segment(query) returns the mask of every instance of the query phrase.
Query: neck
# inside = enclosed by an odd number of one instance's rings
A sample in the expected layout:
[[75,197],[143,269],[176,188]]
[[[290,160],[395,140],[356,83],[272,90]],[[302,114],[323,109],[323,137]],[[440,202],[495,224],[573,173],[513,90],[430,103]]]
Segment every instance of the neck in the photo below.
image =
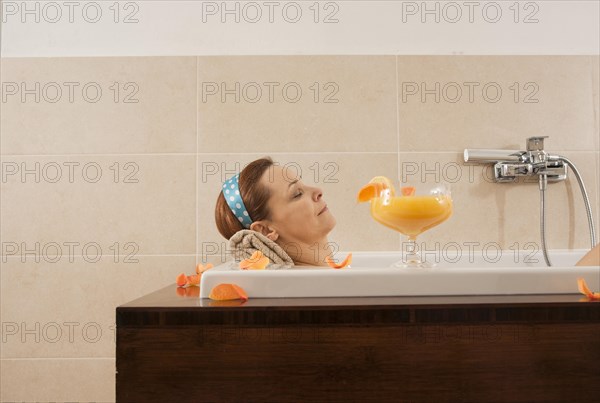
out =
[[294,262],[295,265],[304,266],[328,266],[325,260],[325,256],[330,256],[333,252],[332,244],[328,241],[326,236],[321,239],[310,243],[297,242],[299,241],[285,243],[283,247]]

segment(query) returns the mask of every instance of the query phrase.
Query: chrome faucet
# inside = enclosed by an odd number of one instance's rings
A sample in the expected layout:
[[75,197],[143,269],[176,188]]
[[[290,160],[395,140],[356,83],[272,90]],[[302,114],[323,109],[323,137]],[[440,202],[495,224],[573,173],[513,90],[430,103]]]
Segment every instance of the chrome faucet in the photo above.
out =
[[550,155],[544,149],[544,139],[549,136],[527,137],[526,151],[510,150],[468,149],[464,149],[464,161],[467,163],[494,163],[494,176],[496,182],[515,182],[519,176],[525,176],[544,175],[549,182],[557,182],[567,179],[567,166],[558,155]]
[[526,151],[485,149],[464,149],[464,163],[473,163],[494,164],[494,174],[496,182],[515,182],[519,176],[531,176],[538,175],[539,179],[540,201],[540,226],[542,249],[547,266],[551,265],[546,246],[545,221],[545,193],[548,182],[564,181],[567,177],[567,166],[571,169],[577,180],[584,200],[589,228],[591,245],[592,249],[596,244],[596,238],[593,217],[588,195],[581,175],[573,162],[564,156],[548,154],[544,149],[544,139],[549,136],[527,137]]

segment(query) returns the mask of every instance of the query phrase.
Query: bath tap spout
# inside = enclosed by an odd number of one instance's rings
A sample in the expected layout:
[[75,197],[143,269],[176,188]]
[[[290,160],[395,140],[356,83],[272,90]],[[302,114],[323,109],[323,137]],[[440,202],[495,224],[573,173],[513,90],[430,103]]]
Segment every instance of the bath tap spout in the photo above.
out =
[[578,182],[584,200],[589,227],[592,249],[596,243],[596,238],[592,213],[588,195],[581,176],[575,165],[568,159],[560,155],[554,155],[547,153],[544,149],[544,140],[547,136],[527,137],[526,151],[482,149],[464,149],[464,163],[470,163],[494,164],[494,174],[496,182],[514,182],[519,176],[531,176],[538,175],[539,179],[540,199],[540,225],[542,248],[547,265],[551,266],[546,246],[545,213],[545,193],[548,183],[566,180],[569,167],[573,172]]

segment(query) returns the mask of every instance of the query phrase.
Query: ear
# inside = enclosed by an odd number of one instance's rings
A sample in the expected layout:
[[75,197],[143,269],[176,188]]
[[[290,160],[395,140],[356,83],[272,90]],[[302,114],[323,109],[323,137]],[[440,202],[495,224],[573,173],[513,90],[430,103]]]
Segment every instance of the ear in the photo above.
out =
[[251,230],[258,232],[262,234],[272,241],[276,241],[277,240],[279,236],[278,232],[274,228],[270,227],[265,223],[262,221],[256,221],[258,222],[253,222],[250,227]]
[[279,235],[275,229],[272,229],[271,232],[270,232],[266,235],[270,240],[275,241],[278,239]]

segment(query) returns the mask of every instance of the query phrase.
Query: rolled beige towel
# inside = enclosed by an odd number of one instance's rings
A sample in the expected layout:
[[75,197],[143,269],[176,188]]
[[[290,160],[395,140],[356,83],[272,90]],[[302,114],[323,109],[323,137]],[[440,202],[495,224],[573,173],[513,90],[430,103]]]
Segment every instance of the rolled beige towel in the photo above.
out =
[[236,232],[229,240],[230,247],[234,254],[236,259],[242,260],[245,259],[250,258],[253,253],[258,250],[270,259],[271,263],[278,265],[293,266],[294,263],[290,256],[275,242],[271,240],[264,235],[256,231],[246,229]]

